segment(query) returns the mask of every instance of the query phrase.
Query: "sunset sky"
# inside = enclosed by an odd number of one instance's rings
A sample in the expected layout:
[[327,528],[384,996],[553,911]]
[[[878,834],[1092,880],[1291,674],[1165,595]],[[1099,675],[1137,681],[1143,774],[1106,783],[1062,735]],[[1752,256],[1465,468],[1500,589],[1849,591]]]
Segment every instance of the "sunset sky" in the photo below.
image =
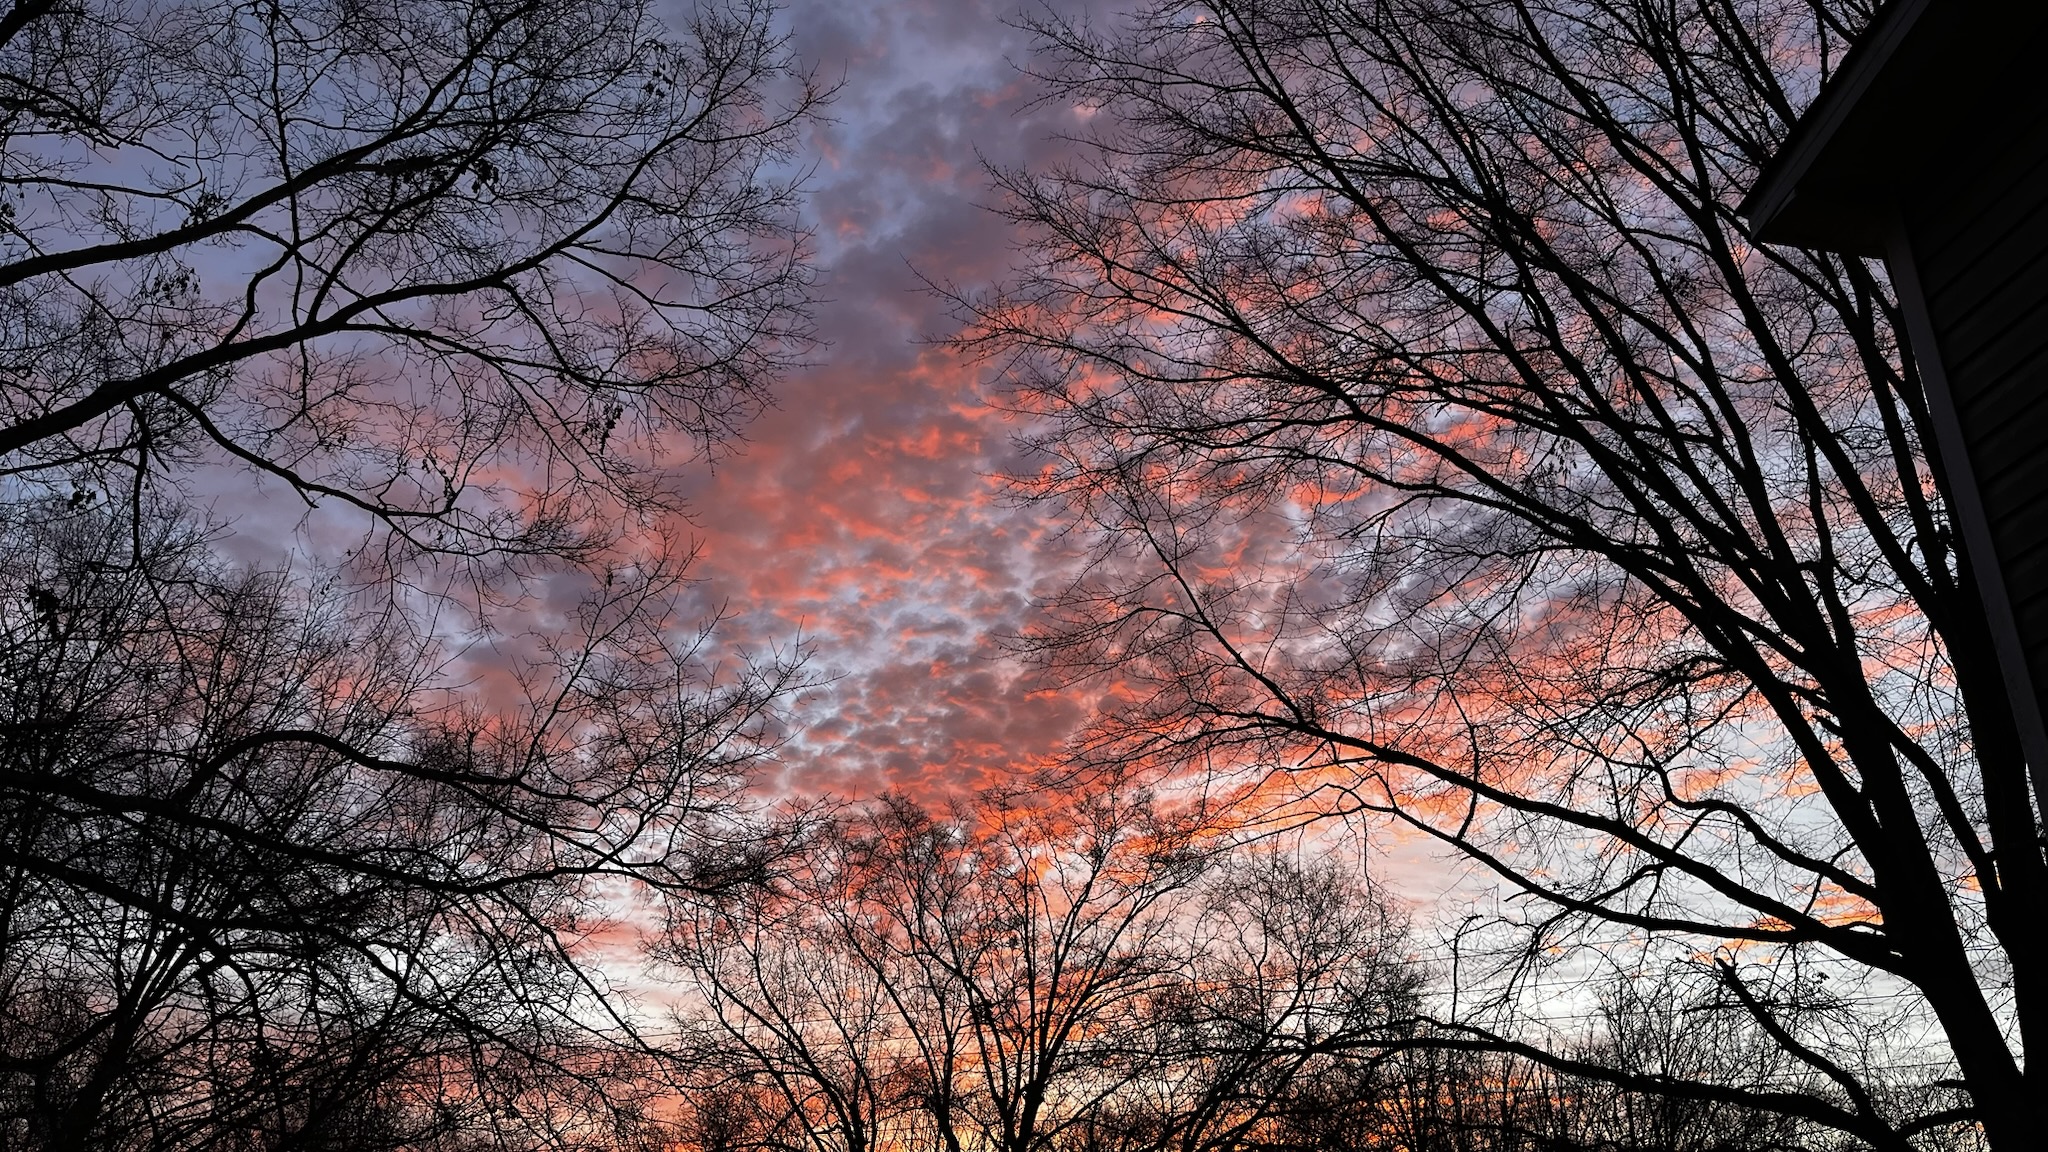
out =
[[981,163],[1043,162],[1057,153],[1055,134],[1077,125],[1071,108],[1025,109],[1033,90],[1010,64],[1028,56],[1027,38],[1002,24],[1016,0],[799,0],[788,13],[798,53],[828,81],[844,81],[815,142],[810,210],[825,276],[817,318],[825,347],[776,389],[779,407],[752,425],[744,454],[692,479],[691,499],[704,546],[705,603],[724,602],[741,617],[737,631],[755,643],[804,635],[815,643],[815,668],[837,679],[811,699],[803,755],[791,761],[807,786],[860,793],[882,785],[964,787],[1051,751],[1080,716],[1071,700],[1032,690],[1024,668],[1002,657],[998,637],[1021,622],[1034,588],[1056,572],[1064,554],[1044,513],[1007,506],[992,477],[1014,463],[1014,424],[984,407],[978,368],[920,340],[949,330],[942,302],[920,290],[917,273],[970,288],[1000,277],[1014,250],[1004,224],[984,207],[992,198]]
[[[2026,132],[1955,141],[2002,175],[1938,204],[1916,168],[1876,181],[1894,264],[1768,232],[1756,188],[1819,187],[1846,105],[1974,36],[1997,5],[1864,0],[1209,2],[1170,0],[15,0],[0,32],[0,736],[0,1144],[172,1151],[238,1146],[760,1149],[1321,1152],[1334,1148],[1727,1148],[2031,1149],[2047,1118],[2048,985],[2048,797],[2017,561],[1974,496],[2010,480],[1947,450],[2048,356],[2026,333],[2048,114],[2011,98]],[[1907,94],[1860,105],[1881,130]]]
[[[1034,468],[1016,443],[1020,421],[992,406],[993,371],[937,343],[956,329],[946,305],[919,277],[972,293],[1000,282],[1018,255],[1018,238],[999,214],[986,165],[1045,168],[1073,155],[1090,124],[1073,104],[1046,99],[1026,74],[1032,39],[1006,22],[1023,11],[1017,0],[795,0],[782,14],[797,54],[836,94],[796,160],[812,169],[803,208],[821,275],[814,315],[820,344],[772,387],[774,403],[714,465],[689,460],[673,473],[688,507],[694,581],[677,623],[725,617],[706,656],[730,669],[736,655],[787,654],[800,640],[814,686],[797,701],[795,735],[765,785],[790,796],[868,798],[892,788],[935,801],[1022,777],[1046,763],[1089,716],[1097,684],[1058,686],[1009,650],[1004,640],[1029,624],[1036,599],[1059,589],[1085,542],[1065,533],[1056,508],[1021,506],[1004,494],[1001,477]],[[258,566],[277,563],[280,548],[332,561],[361,543],[365,529],[234,468],[193,475],[187,488],[231,527],[226,550]],[[452,680],[488,699],[517,699],[511,667],[567,627],[567,612],[593,589],[589,574],[564,573],[526,585],[526,607],[492,619],[489,643],[451,633]],[[1427,847],[1383,828],[1373,833],[1375,869],[1421,902],[1436,903],[1472,881]],[[1072,4],[1101,17],[1110,4]]]
[[[983,369],[928,341],[952,330],[943,302],[922,288],[918,274],[970,290],[998,281],[1016,251],[981,164],[1048,163],[1063,150],[1057,134],[1083,127],[1070,106],[1029,107],[1036,89],[1011,64],[1029,58],[1029,38],[1004,23],[1022,9],[1016,0],[795,0],[781,15],[800,59],[838,92],[796,160],[812,168],[804,210],[821,274],[815,317],[821,344],[773,388],[774,407],[749,426],[735,454],[680,469],[701,579],[685,612],[730,615],[721,641],[758,653],[804,640],[813,676],[826,682],[803,701],[801,742],[786,759],[790,788],[855,797],[895,786],[936,795],[987,783],[1055,750],[1084,714],[1073,695],[1033,691],[1027,669],[1004,655],[999,637],[1023,622],[1031,601],[1070,557],[1046,511],[1010,507],[995,478],[1016,464],[1015,422],[984,406]],[[193,476],[188,488],[232,527],[229,552],[257,565],[275,563],[279,546],[330,557],[361,542],[361,523],[340,523],[236,469]],[[499,657],[472,648],[464,675],[487,691]],[[544,607],[573,601],[575,577],[560,587],[528,588]]]
[[[824,278],[817,318],[824,347],[776,387],[777,406],[752,425],[742,455],[687,474],[701,556],[698,610],[734,613],[725,638],[757,649],[803,636],[812,649],[812,670],[831,680],[805,699],[802,735],[783,761],[790,789],[860,798],[893,787],[933,799],[1013,778],[1048,759],[1086,717],[1088,688],[1059,690],[1005,649],[1003,638],[1027,623],[1035,594],[1051,591],[1076,556],[1051,508],[1019,507],[1002,495],[999,477],[1025,463],[1013,441],[1019,423],[988,405],[988,370],[930,342],[954,330],[943,301],[924,290],[918,274],[970,291],[1001,279],[1016,253],[1015,236],[995,212],[985,163],[1049,165],[1071,152],[1059,137],[1089,128],[1071,104],[1037,100],[1040,89],[1014,65],[1030,61],[1030,38],[1004,22],[1022,9],[1015,0],[796,0],[787,14],[800,56],[842,87],[815,137],[809,210]],[[1463,904],[1488,886],[1421,843],[1383,828],[1373,835],[1376,874],[1420,903]]]

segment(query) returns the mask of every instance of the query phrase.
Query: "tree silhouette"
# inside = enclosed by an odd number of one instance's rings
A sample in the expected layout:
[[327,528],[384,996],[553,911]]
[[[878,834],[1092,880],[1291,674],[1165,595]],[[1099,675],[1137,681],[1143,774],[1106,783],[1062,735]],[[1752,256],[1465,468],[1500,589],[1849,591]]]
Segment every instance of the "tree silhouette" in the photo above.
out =
[[666,954],[700,1008],[684,1016],[686,1047],[719,1117],[752,1116],[744,1146],[851,1152],[912,1146],[1038,1152],[1085,1148],[1134,1152],[1238,1152],[1286,1105],[1292,1084],[1336,1057],[1396,1035],[1393,1022],[1411,1015],[1419,976],[1398,957],[1403,932],[1363,886],[1327,859],[1306,865],[1276,852],[1235,849],[1203,820],[1126,784],[1066,785],[1057,801],[1024,788],[991,790],[938,813],[898,795],[821,827],[799,869],[777,886],[705,902],[678,919]]
[[595,4],[581,0],[297,2],[23,0],[0,19],[0,334],[7,375],[0,397],[0,457],[13,484],[115,497],[143,516],[143,494],[203,463],[234,465],[305,500],[347,509],[377,532],[382,558],[401,562],[424,555],[578,556],[618,535],[617,517],[666,507],[665,462],[718,448],[764,403],[766,382],[805,343],[808,273],[788,149],[820,94],[794,72],[766,3],[698,3],[686,28],[670,27],[651,3]]
[[222,564],[203,535],[168,519],[155,523],[138,564],[106,511],[26,507],[0,528],[0,1122],[9,1148],[421,1147],[488,1136],[509,1147],[632,1124],[643,1110],[630,1023],[582,943],[610,922],[609,887],[701,891],[754,880],[772,843],[733,838],[729,814],[748,759],[761,753],[784,670],[707,685],[686,651],[656,660],[668,635],[657,586],[619,587],[584,610],[582,637],[526,671],[530,702],[487,709],[438,687],[432,639],[289,577]]
[[[1081,754],[1126,763],[1209,756],[1281,772],[1438,843],[1491,874],[1508,893],[1498,954],[1524,976],[1626,950],[1696,962],[1724,1011],[1766,1031],[1806,1074],[1660,1081],[1623,1062],[1568,1061],[1535,1031],[1463,1021],[1471,1037],[1626,1087],[1778,1110],[1892,1149],[1949,1124],[1977,1124],[1994,1148],[2035,1141],[2045,1098],[2021,1054],[2048,1044],[2041,773],[2023,762],[1972,582],[1945,513],[1925,406],[1882,275],[1862,262],[1755,245],[1734,206],[1872,6],[1847,0],[1688,0],[1667,4],[1490,0],[1174,0],[1099,25],[1038,20],[1048,90],[1092,113],[1085,158],[1064,169],[996,173],[1032,262],[1004,291],[960,301],[970,348],[997,359],[1045,467],[1018,482],[1093,532],[1100,552],[1026,645],[1072,675],[1118,675],[1137,696],[1105,719]],[[1926,1021],[1916,1091],[1881,1092],[1882,1044],[1904,1018]]]
[[1192,834],[1142,796],[1107,789],[1048,805],[1021,788],[941,816],[899,795],[870,813],[832,822],[810,843],[803,870],[785,885],[681,917],[667,954],[705,998],[708,1013],[695,1023],[704,1062],[722,1079],[746,1078],[773,1088],[804,1147],[862,1152],[913,1141],[951,1150],[985,1148],[1035,1152],[1140,1068],[1121,1040],[1120,1023],[1178,961],[1165,936],[1177,900],[1204,869]]
[[[713,666],[674,616],[687,558],[640,546],[628,565],[609,549],[623,537],[661,533],[673,464],[721,451],[808,342],[806,237],[795,221],[794,139],[824,95],[796,70],[770,4],[711,0],[677,14],[638,0],[308,0],[301,2],[22,0],[0,14],[0,846],[0,1143],[27,1148],[464,1148],[644,1138],[654,1120],[622,1002],[584,951],[624,891],[707,891],[757,881],[779,846],[731,819],[750,763],[774,746],[793,662]],[[222,467],[329,510],[358,538],[342,575],[305,561],[275,572],[227,564],[190,498]],[[491,694],[458,685],[441,578],[505,565],[581,566],[547,633],[516,636],[498,619]]]
[[[1638,980],[1604,983],[1594,1012],[1536,1060],[1429,1018],[1443,990],[1396,917],[1341,853],[1180,831],[1157,840],[1158,801],[1120,784],[1105,794],[1067,784],[1064,794],[1088,814],[1074,820],[1056,803],[1019,811],[1017,795],[987,792],[936,811],[901,797],[834,814],[777,885],[726,893],[679,911],[664,956],[678,968],[685,1145],[706,1152],[858,1152],[922,1146],[1068,1152],[1757,1152],[1844,1146],[1826,1127],[1736,1100],[1689,1098],[1660,1090],[1668,1082],[1710,1084],[1736,1076],[1818,1080],[1749,1018],[1716,1010],[1678,982]],[[1642,1083],[1623,1086],[1604,1071],[1627,1067]]]

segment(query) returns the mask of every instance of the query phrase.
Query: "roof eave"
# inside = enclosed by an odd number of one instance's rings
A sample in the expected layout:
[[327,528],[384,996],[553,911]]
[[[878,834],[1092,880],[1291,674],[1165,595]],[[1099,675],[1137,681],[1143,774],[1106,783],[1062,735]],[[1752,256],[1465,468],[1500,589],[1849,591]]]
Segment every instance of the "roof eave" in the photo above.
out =
[[1833,143],[1837,135],[1929,6],[1932,0],[1892,0],[1850,50],[1811,106],[1803,114],[1736,210],[1751,222],[1752,233],[1762,241],[1875,255],[1881,254],[1886,213],[1883,205],[1872,205],[1866,213],[1842,213],[1840,205],[1831,205],[1814,220],[1796,210],[1799,190]]

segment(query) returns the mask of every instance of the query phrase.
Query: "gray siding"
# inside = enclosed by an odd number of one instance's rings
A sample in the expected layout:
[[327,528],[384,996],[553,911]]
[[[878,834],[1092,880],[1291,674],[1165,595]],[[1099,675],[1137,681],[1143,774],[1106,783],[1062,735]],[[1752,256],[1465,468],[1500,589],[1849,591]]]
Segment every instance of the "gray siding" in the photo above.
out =
[[1983,164],[1964,181],[1945,173],[1962,188],[1943,203],[1927,204],[1907,222],[1929,312],[1956,405],[2034,684],[2048,687],[2048,114],[2038,111],[2011,127],[2001,145],[1982,151]]

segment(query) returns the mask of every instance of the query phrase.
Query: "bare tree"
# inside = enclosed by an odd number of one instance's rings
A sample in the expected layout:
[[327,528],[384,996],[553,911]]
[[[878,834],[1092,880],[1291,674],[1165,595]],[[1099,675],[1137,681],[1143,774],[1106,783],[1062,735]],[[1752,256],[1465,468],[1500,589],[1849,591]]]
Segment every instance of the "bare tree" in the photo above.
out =
[[[641,547],[630,565],[599,563],[614,540],[651,529],[673,504],[667,468],[730,442],[807,339],[806,239],[794,221],[796,133],[823,95],[793,66],[771,4],[465,0],[296,2],[23,0],[0,12],[0,711],[0,1144],[39,1148],[464,1147],[634,1134],[643,1088],[621,1004],[581,950],[619,890],[708,890],[756,880],[775,847],[728,820],[749,764],[776,742],[774,709],[797,675],[780,659],[712,674],[696,633],[671,618],[685,560]],[[392,586],[232,568],[178,508],[199,468],[237,468],[366,534],[350,575],[402,577],[435,558],[585,563],[591,593],[556,634],[519,637],[507,695],[478,701],[451,682],[444,621],[415,619]]]
[[[966,803],[943,819],[902,799],[840,815],[822,829],[785,887],[744,889],[679,912],[665,956],[679,967],[686,1145],[704,1152],[871,1152],[904,1147],[984,1147],[1023,1131],[1044,1152],[1815,1152],[1852,1146],[1826,1126],[1740,1101],[1688,1098],[1659,1086],[1730,1081],[1781,1083],[1819,1079],[1746,1015],[1718,1010],[1716,990],[1667,980],[1607,980],[1592,1012],[1556,1022],[1546,1050],[1508,1051],[1469,1027],[1444,1029],[1428,1013],[1434,966],[1412,954],[1405,927],[1356,874],[1356,862],[1332,852],[1284,852],[1262,843],[1209,843],[1199,873],[1153,906],[1161,915],[1135,938],[1112,916],[1111,933],[1080,949],[1057,933],[1021,927],[1013,911],[1037,901],[1059,902],[1075,873],[1044,867],[1066,839],[1029,837],[1040,849],[1013,855],[1016,813]],[[1021,1010],[1002,991],[1021,968],[1059,978],[1074,995],[1061,1010]],[[1008,1100],[1038,1101],[1031,1128],[1005,1126]],[[1103,965],[1103,946],[1144,964]],[[1091,986],[1088,977],[1121,967],[1125,979]],[[1626,1067],[1637,1084],[1618,1084],[1609,1070]],[[1056,1004],[1058,978],[1036,1002]]]
[[348,509],[378,535],[388,560],[427,554],[585,556],[619,533],[618,518],[661,510],[667,464],[726,442],[764,401],[767,381],[805,343],[806,242],[792,222],[795,132],[821,96],[793,67],[766,2],[700,0],[671,26],[648,0],[331,0],[297,2],[20,0],[0,18],[0,459],[13,486],[120,499],[141,519],[145,492],[201,463],[236,465],[306,501]]
[[[1034,648],[1073,675],[1114,674],[1138,690],[1080,752],[1127,763],[1205,754],[1293,774],[1475,862],[1505,886],[1522,975],[1605,948],[1698,960],[1721,999],[1795,1058],[1800,1077],[1661,1080],[1620,1063],[1571,1065],[1623,1087],[1776,1110],[1894,1149],[1953,1124],[1977,1125],[1994,1148],[2032,1145],[2048,1100],[2024,1054],[2048,1047],[2041,767],[2024,764],[1974,588],[1945,511],[1924,401],[1879,270],[1856,261],[1756,245],[1734,206],[1873,6],[1856,0],[1358,0],[1161,0],[1099,25],[1039,20],[1048,90],[1090,113],[1086,158],[1065,169],[997,174],[1033,263],[1001,293],[961,299],[970,347],[997,358],[1047,464],[1018,483],[1096,533],[1098,560],[1053,606]],[[1472,1035],[1554,1063],[1560,1051],[1467,1022]],[[1915,1065],[1917,1091],[1877,1092],[1875,1068]]]
[[846,1152],[914,1146],[1046,1152],[1240,1152],[1268,1140],[1303,1083],[1358,1053],[1410,1035],[1420,973],[1401,952],[1406,934],[1369,890],[1327,857],[1304,860],[1261,846],[1232,846],[1215,822],[1176,817],[1144,792],[1101,783],[1024,803],[1011,792],[988,793],[939,816],[900,797],[841,816],[823,830],[791,885],[711,902],[678,919],[670,952],[696,1005],[683,1019],[720,1115],[747,1115],[748,1146]]
[[1403,950],[1408,940],[1403,926],[1338,854],[1296,855],[1257,845],[1235,850],[1206,877],[1198,906],[1180,931],[1186,965],[1149,995],[1125,1042],[1147,1053],[1142,1072],[1101,1105],[1081,1140],[1069,1140],[1066,1146],[1146,1152],[1232,1152],[1286,1141],[1287,1118],[1343,1067],[1412,1039],[1425,973]]
[[953,1150],[990,1147],[1022,1152],[1049,1149],[1155,1059],[1132,1031],[1144,1001],[1188,963],[1174,925],[1210,860],[1200,832],[1145,795],[1110,786],[1055,804],[1023,792],[992,792],[941,817],[900,796],[830,826],[814,844],[800,881],[784,891],[706,909],[678,920],[671,957],[704,997],[700,1047],[719,1074],[774,1085],[812,1150],[850,1152],[910,1143]]
[[432,638],[284,575],[228,567],[211,553],[207,536],[168,518],[155,521],[139,558],[106,510],[24,506],[0,526],[0,1141],[23,1149],[394,1148],[525,1146],[650,1123],[625,1008],[582,945],[610,923],[616,886],[698,891],[756,879],[769,843],[723,839],[748,761],[768,748],[786,668],[710,684],[661,614],[663,579],[616,580],[525,675],[531,700],[487,710],[441,687]]
[[[1842,1135],[1781,1114],[1651,1092],[1633,1092],[1536,1062],[1492,1052],[1418,1045],[1333,1064],[1298,1082],[1273,1108],[1274,1120],[1241,1146],[1295,1152],[1579,1152],[1595,1148],[1615,1152],[1817,1152],[1861,1146]],[[1712,1035],[1688,1035],[1668,1056],[1683,1048],[1687,1059],[1716,1062]]]

